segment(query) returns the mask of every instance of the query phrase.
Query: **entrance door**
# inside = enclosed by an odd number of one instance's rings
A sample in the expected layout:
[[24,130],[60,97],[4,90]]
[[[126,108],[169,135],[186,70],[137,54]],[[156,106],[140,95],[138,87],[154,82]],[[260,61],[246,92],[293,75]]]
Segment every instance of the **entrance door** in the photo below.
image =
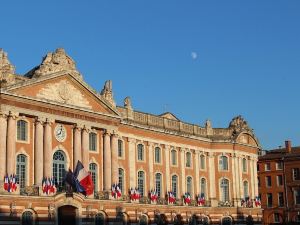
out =
[[61,225],[76,225],[76,208],[72,206],[68,205],[64,206],[63,206],[58,209],[58,224]]

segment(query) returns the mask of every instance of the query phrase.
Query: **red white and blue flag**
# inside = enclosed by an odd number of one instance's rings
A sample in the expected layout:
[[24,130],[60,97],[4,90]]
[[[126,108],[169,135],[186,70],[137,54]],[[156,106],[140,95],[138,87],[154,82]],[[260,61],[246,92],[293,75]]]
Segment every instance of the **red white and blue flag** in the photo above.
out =
[[9,179],[7,174],[4,178],[4,190],[8,191],[9,183]]
[[9,176],[7,174],[4,178],[4,190],[7,190],[5,191],[12,193],[10,192],[15,192],[17,189],[17,182],[16,177],[14,174]]
[[85,170],[83,164],[79,161],[78,160],[74,173],[75,184],[77,191],[83,193],[88,196],[88,195],[92,195],[94,191],[94,187],[92,179],[91,174]]
[[140,198],[140,194],[138,189],[136,187],[135,189],[131,188],[130,192],[130,196],[131,200],[139,200]]
[[184,203],[186,204],[190,204],[191,202],[191,197],[189,193],[187,192],[185,193],[183,199],[184,197]]
[[174,192],[168,192],[168,202],[172,204],[175,203],[176,199],[174,194],[172,193]]
[[204,193],[201,193],[201,194],[197,196],[197,204],[200,205],[205,205],[205,198]]
[[257,196],[256,195],[255,201],[255,205],[256,207],[261,206],[261,201],[259,197]]
[[42,189],[43,193],[48,195],[52,193],[56,193],[56,187],[55,182],[53,177],[51,178],[43,178],[42,183]]
[[150,198],[152,202],[157,201],[158,197],[157,191],[155,190],[151,190],[150,194]]

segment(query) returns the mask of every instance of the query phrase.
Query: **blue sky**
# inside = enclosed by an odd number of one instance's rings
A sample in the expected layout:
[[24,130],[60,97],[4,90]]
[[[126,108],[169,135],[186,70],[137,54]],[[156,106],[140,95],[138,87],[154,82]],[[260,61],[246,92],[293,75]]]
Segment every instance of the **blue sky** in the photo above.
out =
[[[58,47],[64,47],[69,55],[77,62],[77,66],[86,81],[97,90],[101,90],[105,80],[112,79],[115,98],[118,104],[122,106],[125,96],[131,96],[133,105],[136,110],[157,114],[163,113],[166,109],[184,121],[203,125],[206,119],[211,119],[213,127],[227,127],[232,117],[242,114],[254,130],[264,149],[272,149],[284,144],[284,140],[291,139],[293,145],[300,145],[300,103],[299,99],[300,67],[300,0],[281,1],[267,0],[235,1],[231,0],[223,1],[179,1],[175,0],[129,1],[66,1],[17,1],[11,0],[1,2],[0,47],[7,51],[10,59],[17,69],[17,73],[23,74],[41,62],[42,56]],[[192,52],[196,53],[197,57],[192,57]]]

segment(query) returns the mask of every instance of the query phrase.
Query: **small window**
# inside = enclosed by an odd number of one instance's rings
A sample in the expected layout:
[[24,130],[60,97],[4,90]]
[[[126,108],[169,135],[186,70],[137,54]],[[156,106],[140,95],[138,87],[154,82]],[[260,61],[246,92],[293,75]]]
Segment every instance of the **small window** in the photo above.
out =
[[22,225],[33,225],[33,213],[29,211],[25,211],[24,213],[23,211],[22,218]]
[[282,162],[277,162],[276,165],[276,170],[282,170],[283,168],[283,162],[281,161]]
[[278,195],[278,205],[279,207],[283,207],[284,205],[284,199],[283,192],[279,192]]
[[298,190],[294,190],[294,201],[296,205],[300,205],[300,189],[296,189]]
[[272,185],[271,180],[271,176],[266,176],[266,187],[271,187]]
[[266,163],[265,166],[265,171],[270,171],[271,170],[271,166],[270,163]]
[[224,171],[228,170],[228,158],[227,157],[222,155],[219,159],[219,169]]
[[248,172],[247,171],[247,160],[244,158],[243,157],[242,164],[242,168],[244,173]]
[[119,139],[118,142],[118,156],[119,158],[123,157],[123,141]]
[[158,147],[156,147],[155,150],[155,163],[161,163],[161,149]]
[[28,123],[26,121],[22,120],[18,120],[17,123],[17,140],[22,141],[27,141],[28,139]]
[[177,165],[177,154],[176,150],[172,149],[174,150],[171,150],[171,162],[173,166]]
[[92,132],[90,133],[89,134],[89,150],[92,151],[97,151],[97,134]]
[[186,154],[186,167],[191,167],[191,154],[192,153],[188,152]]
[[272,193],[267,193],[267,207],[270,208],[272,207],[273,203],[272,197]]
[[280,217],[279,213],[274,213],[274,222],[276,223],[280,223]]
[[206,165],[205,162],[205,155],[201,154],[203,155],[200,155],[200,168],[201,170],[205,170]]
[[144,146],[142,144],[138,144],[137,146],[138,160],[140,161],[144,161]]
[[187,187],[186,189],[188,193],[192,196],[193,196],[193,191],[192,193],[193,187],[192,177],[187,177],[186,183]]
[[138,189],[140,193],[140,194],[143,198],[144,195],[145,181],[145,175],[143,171],[139,171],[138,174]]
[[281,175],[277,175],[277,184],[278,186],[282,186],[283,184],[283,176]]
[[300,169],[298,168],[293,168],[293,180],[300,180]]

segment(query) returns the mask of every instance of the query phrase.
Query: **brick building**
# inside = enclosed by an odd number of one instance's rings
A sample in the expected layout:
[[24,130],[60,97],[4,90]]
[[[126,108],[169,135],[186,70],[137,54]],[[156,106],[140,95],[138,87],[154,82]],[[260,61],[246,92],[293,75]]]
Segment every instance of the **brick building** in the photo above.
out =
[[291,141],[285,141],[285,148],[281,148],[267,151],[265,155],[259,157],[258,165],[259,193],[260,194],[263,211],[263,218],[264,224],[279,224],[277,223],[286,224],[291,223],[300,224],[300,147],[291,147]]
[[[76,69],[74,61],[60,48],[44,57],[42,63],[24,75],[15,75],[14,66],[8,61],[7,54],[0,50],[0,73],[1,81],[0,106],[0,177],[16,174],[18,183],[17,191],[10,193],[4,190],[2,180],[0,190],[0,224],[66,224],[66,220],[72,221],[67,224],[181,224],[189,222],[191,224],[221,224],[225,225],[246,223],[251,224],[261,222],[261,209],[250,204],[241,208],[241,201],[246,198],[252,200],[258,195],[257,174],[257,165],[259,144],[252,130],[241,116],[234,117],[227,128],[213,128],[209,120],[202,126],[183,122],[170,113],[155,115],[134,110],[129,97],[125,98],[123,106],[116,106],[113,96],[111,80],[106,82],[101,92],[95,91],[84,81],[83,77]],[[64,176],[68,169],[74,170],[78,159],[91,172],[95,188],[95,195],[87,197],[78,193],[74,193],[65,187]],[[43,177],[54,177],[58,190],[53,194],[43,193],[42,188]],[[118,183],[123,195],[119,198],[111,197],[111,188],[113,183]],[[138,188],[142,197],[137,201],[131,201],[129,194],[130,188]],[[158,194],[158,201],[150,201],[149,192],[155,188]],[[175,203],[169,203],[165,194],[172,191],[176,198]],[[185,205],[181,196],[188,192],[191,197],[191,203]],[[196,195],[204,196],[205,203],[198,205]]]

